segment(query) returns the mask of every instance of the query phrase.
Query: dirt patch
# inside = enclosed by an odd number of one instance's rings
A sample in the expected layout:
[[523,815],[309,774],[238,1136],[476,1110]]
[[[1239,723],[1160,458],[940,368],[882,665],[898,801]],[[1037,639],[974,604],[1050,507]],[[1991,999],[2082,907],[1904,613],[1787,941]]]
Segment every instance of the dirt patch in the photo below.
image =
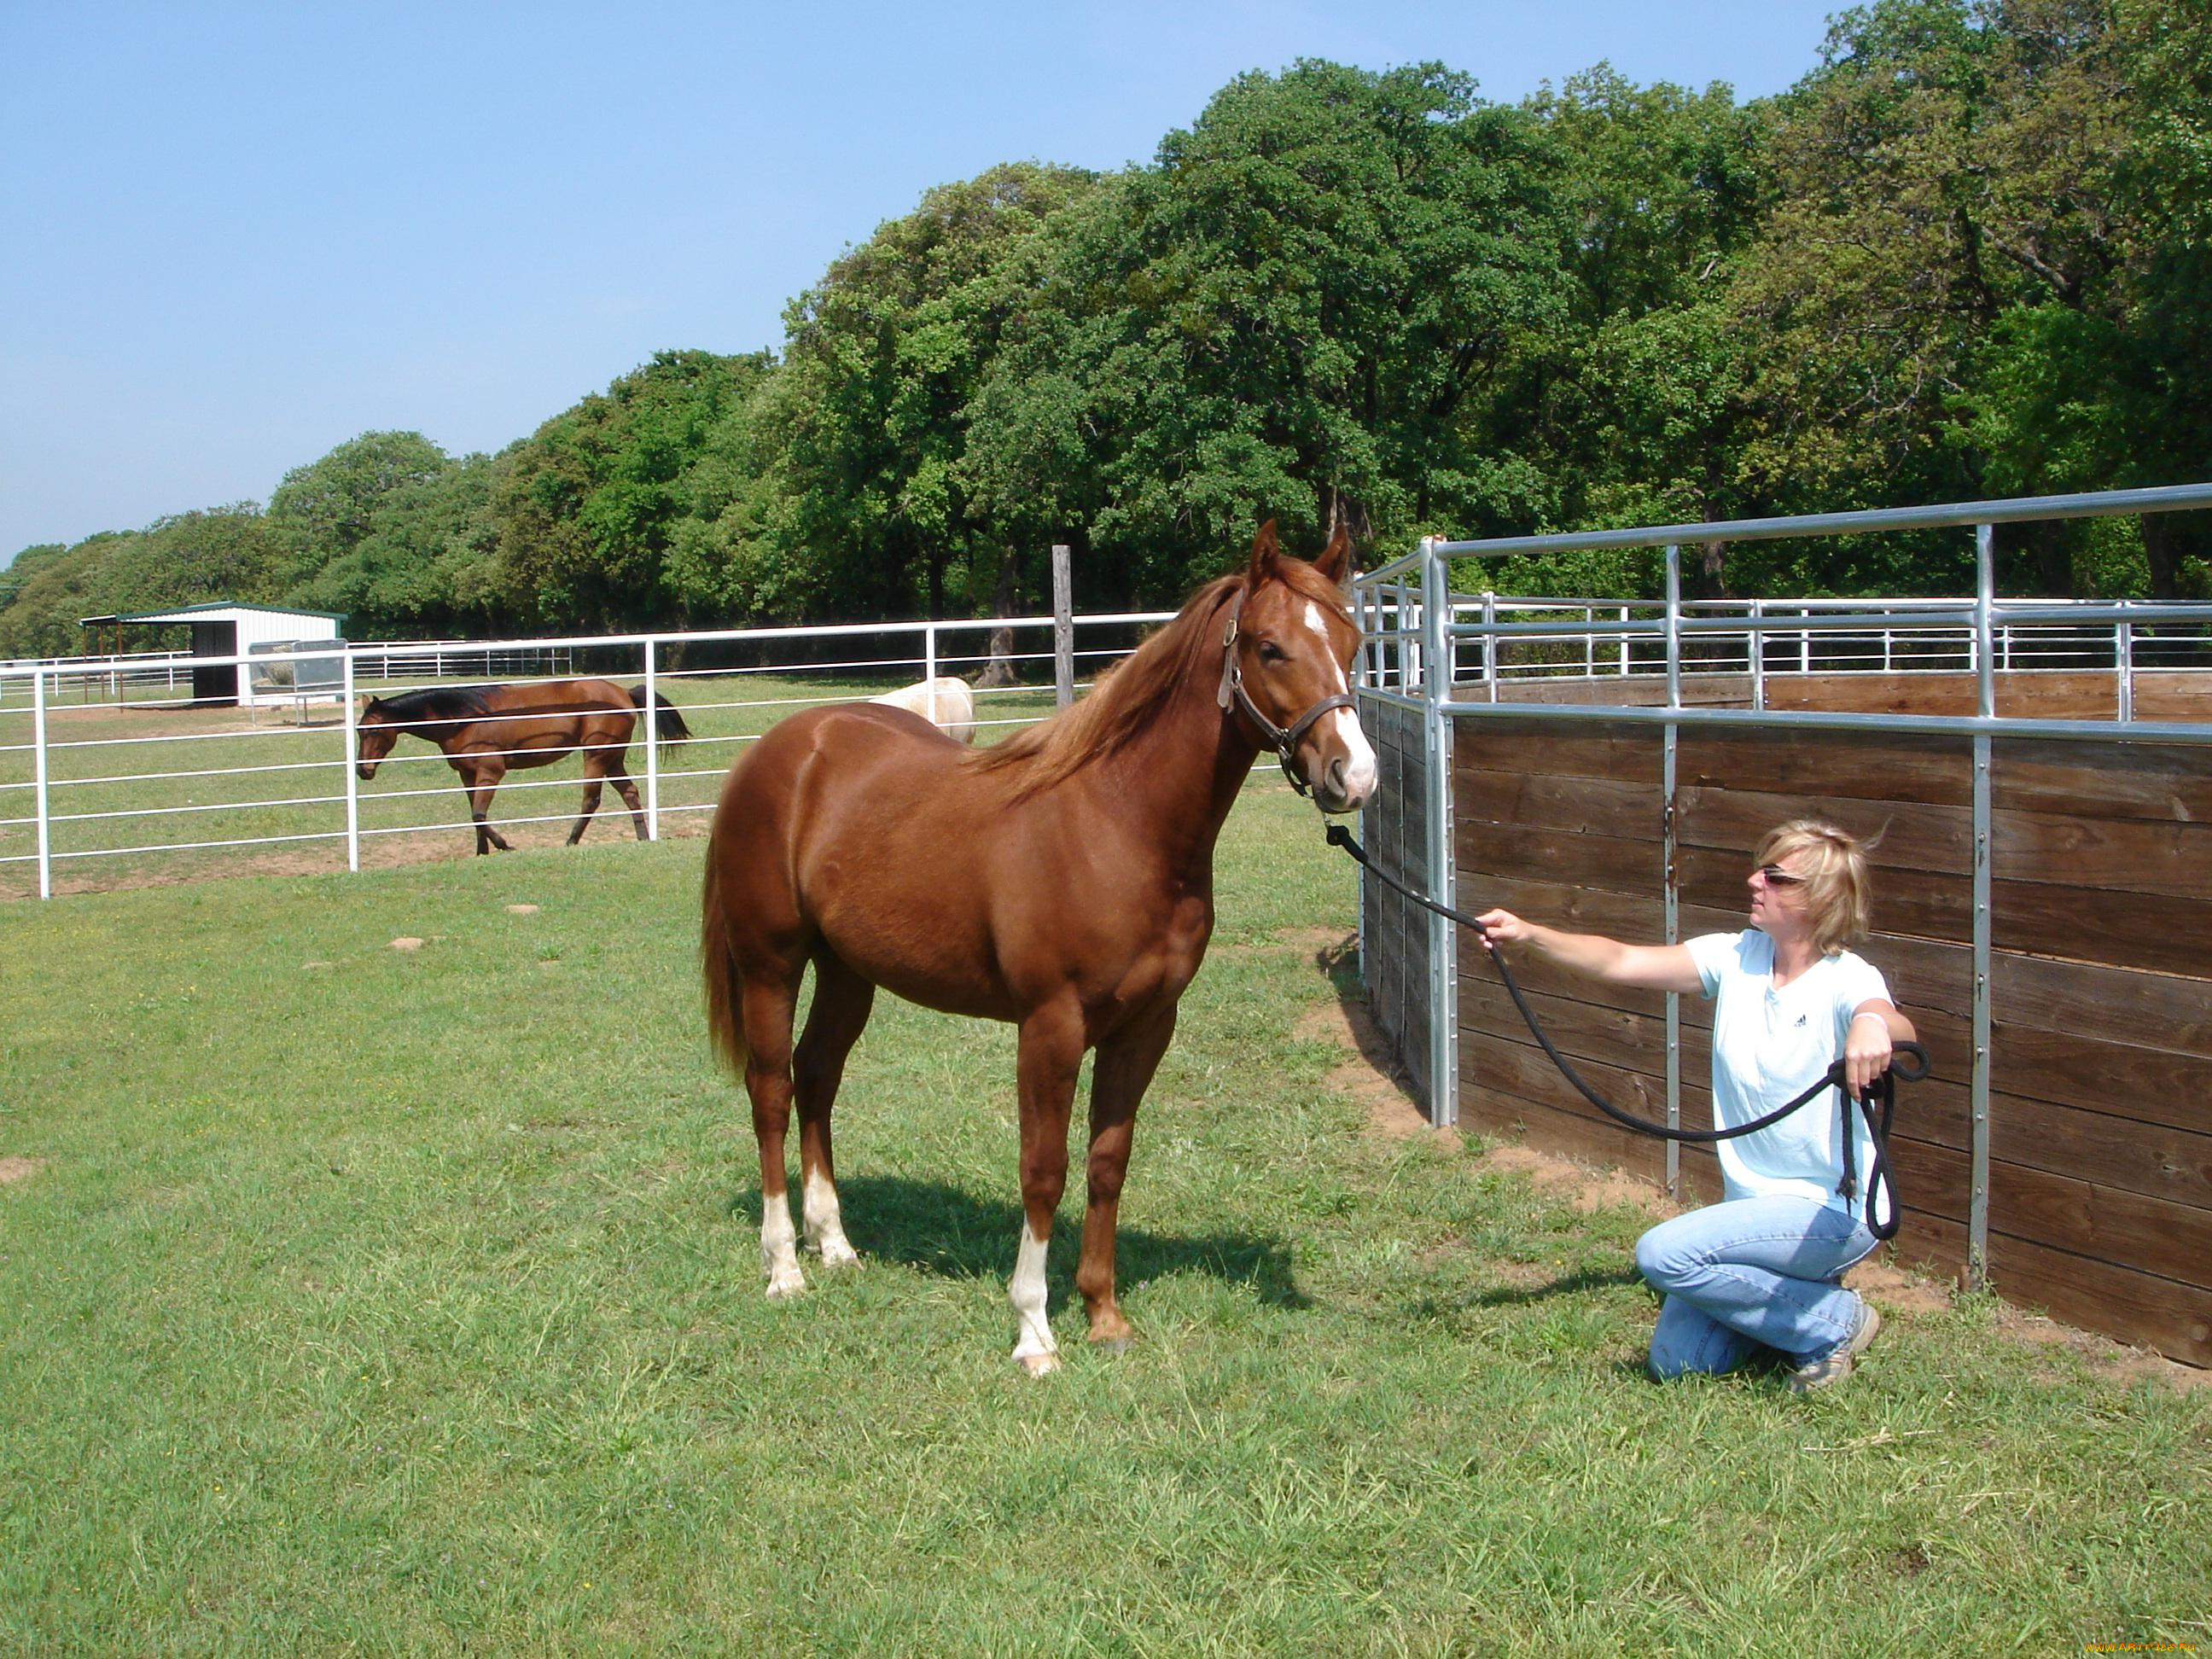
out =
[[1882,1559],[1883,1565],[1893,1576],[1908,1578],[1917,1577],[1926,1571],[1931,1563],[1924,1545],[1917,1544],[1910,1547],[1889,1551]]
[[2179,1364],[2152,1351],[2126,1347],[2102,1336],[2066,1327],[2048,1317],[2006,1304],[2002,1306],[1996,1320],[2000,1331],[2027,1346],[2065,1348],[2098,1374],[2125,1383],[2149,1380],[2185,1393],[2212,1387],[2212,1370]]
[[1356,935],[1347,935],[1339,929],[1322,927],[1294,927],[1277,931],[1273,937],[1285,945],[1313,953],[1327,965],[1341,959],[1348,950],[1356,948]]
[[1909,1314],[1940,1312],[1950,1307],[1951,1297],[1948,1285],[1886,1261],[1869,1260],[1849,1270],[1844,1279],[1847,1287],[1878,1300],[1884,1307]]
[[[178,886],[245,876],[296,877],[342,873],[348,868],[342,844],[306,847],[243,848],[211,853],[157,856],[147,864],[86,859],[82,873],[54,873],[52,890],[57,896]],[[358,852],[362,870],[396,869],[457,861],[476,856],[470,830],[448,828],[362,837]],[[563,848],[566,833],[556,826],[503,825],[517,850],[550,850]],[[674,814],[664,810],[661,840],[703,837],[708,823],[696,814]],[[9,866],[0,878],[0,902],[35,898],[35,875],[17,874],[20,866]]]
[[1500,1145],[1486,1152],[1475,1165],[1480,1169],[1526,1175],[1540,1192],[1569,1200],[1579,1212],[1589,1213],[1615,1206],[1627,1206],[1659,1218],[1680,1212],[1680,1207],[1668,1200],[1662,1191],[1647,1182],[1615,1171],[1595,1169],[1519,1145]]
[[[1370,1130],[1391,1139],[1402,1140],[1431,1131],[1424,1112],[1407,1091],[1402,1073],[1378,1066],[1370,1056],[1387,1054],[1387,1046],[1363,1002],[1338,1000],[1310,1008],[1294,1028],[1293,1036],[1301,1041],[1332,1042],[1345,1056],[1326,1078],[1327,1086],[1349,1096],[1364,1109]],[[1443,1145],[1455,1149],[1462,1144],[1457,1130],[1449,1127],[1434,1131]]]
[[6,1185],[27,1180],[46,1168],[46,1160],[42,1158],[11,1156],[0,1156],[0,1185]]

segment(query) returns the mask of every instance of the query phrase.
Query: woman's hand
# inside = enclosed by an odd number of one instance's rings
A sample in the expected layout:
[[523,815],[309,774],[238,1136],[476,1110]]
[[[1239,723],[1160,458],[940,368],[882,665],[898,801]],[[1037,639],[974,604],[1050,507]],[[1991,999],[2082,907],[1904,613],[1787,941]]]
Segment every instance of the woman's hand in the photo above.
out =
[[1502,908],[1493,908],[1475,918],[1482,930],[1480,936],[1484,950],[1492,950],[1493,943],[1519,943],[1531,939],[1535,931],[1532,926],[1513,914]]
[[1893,1051],[1893,1039],[1887,1020],[1878,1009],[1862,1009],[1853,1014],[1847,1033],[1844,1056],[1846,1081],[1852,1097],[1860,1097],[1887,1070]]

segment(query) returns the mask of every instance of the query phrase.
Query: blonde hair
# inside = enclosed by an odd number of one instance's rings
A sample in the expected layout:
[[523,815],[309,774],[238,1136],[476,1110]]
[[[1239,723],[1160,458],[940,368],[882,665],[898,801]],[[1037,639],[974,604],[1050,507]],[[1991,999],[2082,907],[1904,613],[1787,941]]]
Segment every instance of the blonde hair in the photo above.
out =
[[1864,847],[1856,839],[1832,824],[1815,819],[1797,819],[1777,826],[1762,838],[1752,857],[1755,866],[1781,864],[1800,853],[1805,855],[1793,873],[1804,875],[1807,912],[1815,947],[1826,957],[1866,937],[1871,926],[1871,878]]

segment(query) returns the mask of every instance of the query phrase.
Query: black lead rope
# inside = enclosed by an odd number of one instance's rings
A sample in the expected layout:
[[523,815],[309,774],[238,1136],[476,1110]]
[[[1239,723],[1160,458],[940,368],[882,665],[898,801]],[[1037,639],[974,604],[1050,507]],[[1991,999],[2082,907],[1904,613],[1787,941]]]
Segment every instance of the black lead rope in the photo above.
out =
[[[1898,1043],[1891,1066],[1855,1103],[1846,1085],[1844,1060],[1833,1062],[1824,1077],[1787,1103],[1747,1123],[1724,1129],[1683,1129],[1645,1120],[1622,1110],[1596,1092],[1551,1042],[1513,975],[1503,951],[1492,943],[1488,954],[1510,997],[1533,1035],[1565,1079],[1603,1115],[1636,1133],[1659,1139],[1704,1145],[1741,1137],[1770,1127],[1832,1087],[1841,1098],[1843,1173],[1837,1191],[1847,1199],[1856,1198],[1858,1182],[1850,1115],[1854,1103],[1864,1116],[1874,1152],[1867,1175],[1865,1221],[1876,1240],[1887,1240],[1897,1232],[1899,1212],[1887,1145],[1894,1112],[1894,1081],[1919,1081],[1929,1076],[1929,1062],[1925,1048],[1916,1042]],[[1341,848],[1374,877],[1423,908],[1449,919],[1486,939],[1486,931],[1473,915],[1422,896],[1376,865],[1343,825],[1332,823],[1326,829],[1328,843]],[[1878,1194],[1887,1188],[1889,1218],[1878,1220]],[[1917,1064],[1909,1068],[1899,1061],[1908,1055]]]

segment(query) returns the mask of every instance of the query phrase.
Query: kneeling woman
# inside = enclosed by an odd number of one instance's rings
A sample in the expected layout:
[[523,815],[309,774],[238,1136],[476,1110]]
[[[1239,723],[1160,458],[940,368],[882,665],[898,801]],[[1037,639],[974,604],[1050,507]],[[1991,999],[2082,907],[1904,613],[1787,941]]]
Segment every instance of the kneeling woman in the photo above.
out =
[[[1799,819],[1769,832],[1753,854],[1748,928],[1739,934],[1707,934],[1675,945],[1637,945],[1536,926],[1501,909],[1479,918],[1492,941],[1527,945],[1562,966],[1601,981],[1701,995],[1715,1001],[1711,1078],[1716,1127],[1732,1127],[1769,1112],[1813,1085],[1840,1056],[1855,1093],[1883,1073],[1896,1043],[1916,1039],[1878,970],[1844,947],[1868,932],[1870,889],[1864,852],[1852,837],[1826,823]],[[1724,1201],[1661,1223],[1638,1242],[1638,1269],[1664,1297],[1649,1358],[1655,1377],[1730,1371],[1760,1346],[1780,1351],[1793,1367],[1789,1385],[1802,1393],[1840,1381],[1879,1329],[1875,1310],[1839,1283],[1842,1273],[1875,1246],[1856,1200],[1839,1194],[1841,1117],[1830,1094],[1761,1132],[1715,1144],[1724,1181]],[[1859,1113],[1850,1114],[1856,1170],[1873,1169],[1871,1142]]]

